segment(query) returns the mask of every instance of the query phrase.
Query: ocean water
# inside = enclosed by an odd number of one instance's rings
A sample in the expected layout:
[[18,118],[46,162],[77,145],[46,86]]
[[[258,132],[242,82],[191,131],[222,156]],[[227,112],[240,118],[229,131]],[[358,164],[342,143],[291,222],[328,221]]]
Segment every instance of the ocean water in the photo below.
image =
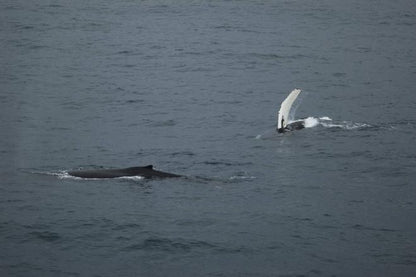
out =
[[[385,1],[294,0],[290,1],[14,1],[4,0],[0,9],[0,276],[416,276],[416,116],[416,3],[410,0]],[[68,170],[84,168],[143,166],[152,163],[157,169],[187,176],[179,179],[147,180],[139,179],[85,180],[65,177]],[[295,119],[306,118],[306,129],[278,135],[275,130],[278,107],[293,88],[301,88],[303,92],[297,104]]]

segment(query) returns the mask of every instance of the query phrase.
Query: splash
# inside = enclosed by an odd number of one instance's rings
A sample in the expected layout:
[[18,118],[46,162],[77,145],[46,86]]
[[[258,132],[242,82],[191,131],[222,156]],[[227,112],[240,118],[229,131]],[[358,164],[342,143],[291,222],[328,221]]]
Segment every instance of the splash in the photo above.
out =
[[319,119],[313,117],[309,117],[304,120],[305,129],[306,128],[311,128],[316,126],[319,125]]
[[339,121],[341,122],[333,121],[331,118],[327,116],[317,118],[313,117],[309,117],[305,119],[304,118],[305,128],[312,128],[317,126],[321,126],[327,128],[338,128],[348,130],[360,129],[364,128],[371,127],[371,125],[364,123],[360,123],[348,121]]
[[371,127],[371,125],[364,123],[357,123],[345,121],[338,123],[321,123],[322,126],[328,128],[339,128],[349,130],[361,129],[369,127]]
[[51,172],[47,174],[51,175],[56,176],[60,179],[68,179],[79,180],[83,180],[83,178],[77,177],[70,175],[69,175],[67,171],[61,171],[57,172]]
[[[372,125],[365,123],[361,123],[349,121],[335,121],[327,116],[320,117],[309,117],[301,119],[297,119],[289,122],[303,121],[306,128],[310,129],[311,128],[321,127],[322,128],[335,128],[346,130],[359,130],[367,128],[374,127]],[[276,130],[274,129],[272,130],[268,130],[256,136],[255,139],[266,139],[275,137]]]

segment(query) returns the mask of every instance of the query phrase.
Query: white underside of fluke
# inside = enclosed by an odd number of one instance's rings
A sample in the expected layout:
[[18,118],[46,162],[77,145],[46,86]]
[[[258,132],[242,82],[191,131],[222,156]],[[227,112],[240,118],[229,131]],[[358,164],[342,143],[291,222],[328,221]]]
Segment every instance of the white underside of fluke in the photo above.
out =
[[289,114],[292,106],[301,91],[300,89],[294,89],[281,104],[280,110],[279,110],[278,114],[278,118],[277,129],[281,129],[286,127],[289,122]]

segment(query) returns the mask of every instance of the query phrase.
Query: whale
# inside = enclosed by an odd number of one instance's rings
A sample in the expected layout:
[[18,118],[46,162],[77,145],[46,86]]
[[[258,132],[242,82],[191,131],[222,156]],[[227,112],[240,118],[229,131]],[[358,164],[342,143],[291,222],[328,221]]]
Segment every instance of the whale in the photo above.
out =
[[298,121],[291,122],[287,124],[286,124],[284,128],[277,129],[278,133],[282,133],[290,131],[299,130],[305,128],[305,124],[304,120],[296,120]]
[[159,171],[153,169],[153,165],[149,165],[141,167],[132,167],[116,169],[106,169],[78,170],[68,171],[68,175],[75,177],[84,178],[95,178],[93,179],[100,178],[98,179],[105,178],[110,178],[129,177],[138,176],[142,177],[146,179],[157,178],[168,178],[183,177],[180,175]]
[[276,128],[278,133],[283,133],[288,131],[299,130],[305,128],[305,124],[303,120],[289,121],[289,117],[291,110],[293,104],[301,92],[301,90],[299,89],[294,89],[286,98],[281,104],[280,109],[278,113],[278,119],[277,126]]

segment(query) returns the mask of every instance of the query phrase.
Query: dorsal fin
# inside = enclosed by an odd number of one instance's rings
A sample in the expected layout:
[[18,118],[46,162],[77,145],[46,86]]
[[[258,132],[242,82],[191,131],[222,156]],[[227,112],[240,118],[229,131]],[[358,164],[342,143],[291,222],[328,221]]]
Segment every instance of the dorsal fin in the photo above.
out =
[[153,169],[153,165],[146,165],[148,166],[144,166],[144,168],[149,169]]

